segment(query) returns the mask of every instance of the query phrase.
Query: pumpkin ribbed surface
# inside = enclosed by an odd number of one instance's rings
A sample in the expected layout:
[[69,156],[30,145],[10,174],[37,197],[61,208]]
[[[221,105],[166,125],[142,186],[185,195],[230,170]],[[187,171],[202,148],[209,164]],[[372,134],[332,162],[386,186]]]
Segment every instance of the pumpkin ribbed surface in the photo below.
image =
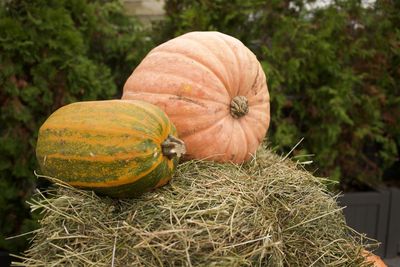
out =
[[162,108],[173,122],[186,145],[188,157],[224,161],[242,162],[248,160],[256,150],[263,139],[269,126],[270,114],[269,96],[265,75],[255,55],[237,39],[228,35],[217,32],[191,32],[166,42],[153,49],[143,60],[125,83],[122,99],[141,99],[152,103]]
[[60,108],[50,116],[40,128],[36,150],[36,154],[41,170],[44,175],[59,179],[73,186],[88,189],[114,197],[131,197],[167,183],[171,177],[177,164],[178,158],[165,156],[162,152],[162,144],[172,136],[176,136],[175,128],[163,111],[152,104],[133,100],[112,100],[108,101],[95,101],[74,103]]

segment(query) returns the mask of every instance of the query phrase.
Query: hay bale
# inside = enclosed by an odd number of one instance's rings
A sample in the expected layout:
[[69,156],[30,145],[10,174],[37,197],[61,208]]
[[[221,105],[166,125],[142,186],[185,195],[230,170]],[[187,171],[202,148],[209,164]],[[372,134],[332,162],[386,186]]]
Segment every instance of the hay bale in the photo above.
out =
[[40,228],[36,233],[30,249],[26,251],[24,261],[18,266],[245,266],[363,266],[364,259],[360,252],[366,247],[364,238],[347,227],[341,210],[337,205],[334,197],[327,191],[321,181],[292,161],[283,159],[265,148],[259,150],[255,159],[242,166],[201,161],[189,161],[180,165],[174,178],[169,185],[136,199],[126,200],[115,200],[88,192],[60,185],[46,193],[39,192],[31,204],[32,209],[41,209],[44,214]]

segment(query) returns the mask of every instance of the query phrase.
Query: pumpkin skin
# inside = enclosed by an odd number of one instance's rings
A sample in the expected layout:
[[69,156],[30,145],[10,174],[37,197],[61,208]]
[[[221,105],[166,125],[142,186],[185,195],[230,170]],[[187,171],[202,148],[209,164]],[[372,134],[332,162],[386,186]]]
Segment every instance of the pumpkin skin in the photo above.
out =
[[270,111],[269,94],[266,82],[266,78],[261,66],[254,54],[238,40],[228,35],[217,32],[191,32],[168,41],[151,50],[134,71],[124,85],[122,99],[139,99],[151,102],[164,110],[175,125],[187,148],[186,158],[208,159],[224,162],[229,161],[239,163],[249,160],[254,153],[265,136],[270,123]]
[[36,148],[36,156],[43,174],[58,179],[75,187],[92,190],[98,193],[118,198],[133,197],[165,184],[170,180],[178,162],[178,156],[163,155],[163,146],[170,137],[177,135],[175,128],[163,111],[154,105],[142,101],[128,100],[112,100],[108,101],[100,101],[78,102],[62,107],[53,113],[40,128]]
[[373,253],[366,250],[363,250],[362,255],[366,258],[366,262],[371,263],[373,263],[373,266],[376,267],[387,267],[387,266],[382,260],[380,257],[374,254]]

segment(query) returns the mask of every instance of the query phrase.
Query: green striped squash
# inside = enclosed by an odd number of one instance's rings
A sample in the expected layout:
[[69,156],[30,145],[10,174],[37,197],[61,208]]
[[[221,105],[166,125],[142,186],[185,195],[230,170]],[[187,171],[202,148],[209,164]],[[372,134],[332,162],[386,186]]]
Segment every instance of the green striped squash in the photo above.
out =
[[108,101],[93,101],[72,103],[59,109],[50,116],[40,128],[36,148],[36,155],[43,175],[58,179],[78,188],[90,189],[98,193],[118,198],[133,197],[165,184],[171,179],[181,154],[186,151],[183,142],[176,138],[177,134],[176,129],[162,110],[151,104],[142,101],[132,100],[110,100]]

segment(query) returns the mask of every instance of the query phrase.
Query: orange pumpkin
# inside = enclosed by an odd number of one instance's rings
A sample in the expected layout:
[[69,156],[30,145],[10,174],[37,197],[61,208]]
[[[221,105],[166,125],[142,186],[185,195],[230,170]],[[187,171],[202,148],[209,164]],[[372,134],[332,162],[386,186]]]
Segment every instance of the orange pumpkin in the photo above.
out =
[[231,36],[217,32],[190,32],[166,42],[153,49],[142,61],[125,83],[122,99],[138,99],[148,101],[162,108],[176,126],[180,136],[186,144],[188,157],[240,163],[249,159],[263,140],[269,126],[270,118],[269,95],[264,72],[256,57],[243,43]]
[[372,266],[377,267],[387,267],[387,266],[382,260],[380,257],[374,254],[373,253],[366,250],[365,249],[362,253],[365,258],[366,258],[366,262],[373,263],[374,265]]

